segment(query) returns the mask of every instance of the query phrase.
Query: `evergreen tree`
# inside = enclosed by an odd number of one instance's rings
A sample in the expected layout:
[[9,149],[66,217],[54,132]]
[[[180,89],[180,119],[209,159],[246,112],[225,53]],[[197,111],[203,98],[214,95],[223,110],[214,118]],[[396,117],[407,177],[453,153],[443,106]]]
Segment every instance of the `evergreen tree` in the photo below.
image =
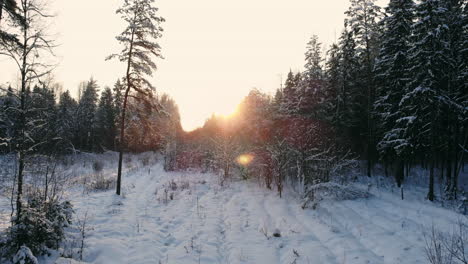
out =
[[98,99],[98,86],[96,81],[92,77],[87,83],[80,100],[78,106],[77,112],[78,134],[78,141],[77,143],[80,149],[91,151],[93,150],[95,142],[96,120],[96,111]]
[[17,117],[18,119],[17,109],[19,105],[19,101],[17,96],[10,85],[7,89],[6,93],[0,96],[0,151],[10,152],[14,149],[14,145],[10,143],[16,135],[15,126],[18,122]]
[[285,86],[282,93],[282,99],[280,108],[280,112],[284,115],[292,115],[297,113],[299,105],[300,95],[299,86],[301,83],[301,74],[299,73],[295,74],[291,71],[290,71],[285,82]]
[[109,149],[113,148],[115,140],[116,134],[116,128],[115,124],[116,118],[116,108],[114,104],[114,98],[111,89],[107,87],[102,93],[100,99],[96,117],[97,121],[97,125],[98,141],[104,148]]
[[362,90],[361,92],[358,112],[357,117],[359,117],[359,129],[358,134],[365,136],[366,140],[366,147],[365,151],[368,163],[367,174],[371,177],[372,168],[376,154],[374,150],[375,149],[374,130],[374,122],[372,114],[373,105],[375,100],[375,93],[374,76],[373,71],[375,58],[378,51],[378,44],[380,30],[379,25],[380,15],[380,8],[375,4],[376,0],[350,0],[351,6],[346,13],[348,17],[350,27],[354,33],[359,60],[360,69],[359,74],[360,85]]
[[362,88],[359,81],[359,60],[356,48],[356,44],[353,31],[350,30],[347,21],[345,21],[345,28],[340,38],[339,46],[341,51],[340,58],[340,65],[339,69],[340,73],[340,88],[337,96],[335,124],[340,132],[345,135],[351,145],[351,148],[358,153],[362,153],[362,129],[359,122],[362,105]]
[[[56,99],[54,91],[45,85],[41,87],[35,85],[29,98],[29,104],[30,108],[28,112],[28,117],[32,120],[32,124],[37,128],[31,133],[29,135],[35,142],[34,146],[31,150],[36,152],[49,153],[54,152],[56,141],[56,119],[57,115],[56,106]],[[42,142],[41,145],[37,143]]]
[[159,25],[164,22],[164,18],[157,16],[158,9],[154,5],[154,0],[124,0],[123,6],[116,11],[127,24],[123,32],[116,38],[124,47],[121,53],[111,55],[107,59],[116,58],[127,65],[125,80],[126,85],[125,92],[123,99],[120,128],[119,158],[116,193],[120,196],[122,167],[125,135],[125,114],[129,92],[136,92],[139,99],[151,103],[155,88],[147,79],[157,67],[151,57],[161,58],[160,45],[156,42],[162,35],[163,28]]
[[[377,99],[373,107],[377,113],[379,134],[378,141],[378,149],[383,159],[386,163],[397,158],[394,148],[398,142],[394,139],[398,139],[399,129],[395,127],[395,123],[401,116],[399,107],[399,103],[405,94],[408,83],[412,77],[409,71],[409,51],[411,47],[411,29],[414,19],[414,10],[415,6],[413,0],[391,0],[386,10],[386,16],[383,21],[384,31],[381,38],[382,40],[380,52],[375,66],[377,90]],[[397,166],[404,166],[403,160],[408,160],[409,156],[398,157]],[[403,175],[396,175],[398,187],[402,184]],[[404,170],[400,169],[397,171],[401,172]]]
[[341,62],[341,56],[342,56],[340,48],[337,44],[333,44],[328,51],[328,58],[326,62],[325,75],[326,82],[327,96],[325,103],[327,104],[325,107],[326,114],[322,118],[332,123],[337,124],[340,102],[339,97],[342,85]]
[[463,65],[467,59],[466,52],[464,57],[463,51],[466,47],[463,40],[466,36],[467,32],[463,28],[466,24],[467,20],[463,12],[463,6],[466,1],[458,0],[447,0],[441,2],[441,7],[447,11],[442,13],[447,29],[441,37],[446,44],[447,48],[442,50],[446,54],[447,89],[442,111],[447,118],[443,119],[440,127],[444,130],[438,135],[442,134],[442,147],[439,151],[442,159],[440,171],[446,170],[446,198],[453,199],[457,199],[458,179],[460,168],[460,157],[463,157],[464,145],[465,144],[463,136],[468,134],[466,130],[466,121],[464,125],[462,119],[466,119],[466,102],[462,99],[468,95],[466,79],[460,78],[465,70]]
[[77,120],[76,115],[78,103],[70,96],[70,94],[68,90],[60,95],[60,99],[57,112],[58,112],[57,117],[58,128],[57,135],[60,139],[60,143],[62,146],[62,151],[74,150],[75,148],[73,144],[76,141],[78,129],[76,125]]
[[304,78],[309,82],[315,80],[323,80],[323,71],[322,64],[323,60],[321,52],[321,43],[320,43],[317,35],[313,35],[307,44],[305,56],[306,63],[305,66],[305,74]]
[[446,40],[448,29],[445,20],[447,9],[442,6],[440,0],[424,0],[416,8],[417,21],[413,27],[413,46],[410,51],[411,71],[413,77],[408,86],[408,91],[403,97],[400,104],[402,114],[396,122],[396,129],[400,132],[400,136],[394,139],[398,144],[394,147],[398,154],[407,156],[414,153],[419,154],[430,164],[430,178],[428,200],[434,200],[434,171],[436,163],[436,154],[438,147],[442,144],[440,136],[442,120],[445,118],[444,111],[451,103],[447,93],[448,83],[448,71],[450,67],[449,47]]

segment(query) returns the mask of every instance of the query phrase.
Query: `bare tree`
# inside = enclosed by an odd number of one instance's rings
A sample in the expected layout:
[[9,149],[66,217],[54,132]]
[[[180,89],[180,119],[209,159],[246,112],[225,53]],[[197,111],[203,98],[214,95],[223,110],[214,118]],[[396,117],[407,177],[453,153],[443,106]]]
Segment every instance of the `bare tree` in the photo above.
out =
[[46,2],[39,0],[21,0],[17,8],[18,13],[24,23],[17,23],[16,31],[18,38],[18,45],[13,45],[8,41],[1,40],[0,56],[5,56],[11,59],[16,64],[20,74],[20,85],[18,94],[19,100],[19,105],[15,110],[18,114],[17,133],[13,141],[13,145],[15,145],[18,156],[17,190],[16,205],[17,221],[21,213],[23,189],[23,178],[26,156],[34,150],[39,145],[44,142],[36,142],[31,138],[30,133],[39,125],[29,118],[29,114],[32,110],[27,101],[27,90],[32,84],[41,82],[41,78],[46,76],[52,71],[53,65],[45,62],[44,58],[48,55],[53,55],[54,41],[52,37],[46,33],[47,25],[45,24],[46,20],[52,16],[45,14]]
[[[107,60],[115,58],[126,64],[126,74],[125,78],[126,86],[121,114],[118,171],[116,193],[120,196],[121,188],[121,180],[123,153],[125,142],[125,119],[128,97],[133,97],[137,100],[147,100],[152,98],[155,88],[147,78],[152,76],[153,71],[157,69],[157,65],[153,62],[152,57],[158,58],[162,58],[160,51],[160,45],[156,42],[162,35],[163,28],[159,25],[165,20],[161,17],[157,16],[158,8],[154,7],[154,0],[124,0],[123,6],[117,9],[116,13],[120,15],[127,25],[123,32],[115,38],[125,48],[118,54],[110,55]],[[138,93],[138,97],[131,94],[132,91]]]

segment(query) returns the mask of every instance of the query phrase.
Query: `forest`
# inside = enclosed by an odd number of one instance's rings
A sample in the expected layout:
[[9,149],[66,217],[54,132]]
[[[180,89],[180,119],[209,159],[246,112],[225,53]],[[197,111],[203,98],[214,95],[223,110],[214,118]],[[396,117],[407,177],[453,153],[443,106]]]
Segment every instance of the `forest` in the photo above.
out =
[[[375,0],[351,0],[337,41],[326,48],[315,34],[305,44],[304,69],[297,72],[290,70],[274,94],[253,88],[242,100],[233,114],[209,116],[202,126],[192,131],[183,131],[177,101],[156,89],[151,77],[157,73],[157,60],[164,56],[158,41],[164,37],[164,22],[154,0],[124,0],[116,12],[127,25],[116,39],[123,50],[102,59],[119,61],[126,69],[125,76],[116,75],[113,87],[103,86],[93,77],[82,82],[74,93],[53,76],[54,67],[49,60],[54,53],[55,42],[42,23],[55,18],[43,11],[48,2],[37,0],[0,0],[0,58],[14,62],[18,75],[17,83],[0,86],[0,188],[10,220],[5,228],[0,228],[0,263],[55,263],[40,258],[54,250],[64,257],[87,263],[110,263],[111,252],[102,260],[83,257],[88,229],[85,218],[74,221],[75,201],[64,194],[80,186],[89,192],[116,192],[111,205],[129,202],[130,189],[149,184],[146,178],[131,184],[130,175],[152,175],[158,163],[169,180],[153,195],[163,204],[170,203],[192,186],[207,181],[235,195],[238,181],[256,184],[266,195],[285,200],[294,198],[301,210],[317,210],[321,195],[335,193],[366,199],[380,182],[385,182],[399,204],[405,207],[420,199],[429,213],[446,209],[460,218],[467,214],[468,105],[468,3],[463,0],[390,0],[387,6],[378,6]],[[377,257],[384,254],[374,250],[367,263],[418,263],[417,254],[428,263],[468,263],[464,255],[468,235],[465,222],[460,222],[458,236],[445,237],[434,229],[423,237],[426,243],[407,262],[397,257],[384,260]],[[234,257],[226,253],[215,262],[208,258],[209,249],[197,248],[192,235],[190,246],[183,247],[172,255],[192,254],[201,263],[310,263],[303,255],[313,247],[291,248],[280,262],[245,257],[242,250]],[[203,211],[209,212],[209,203],[201,208],[196,195],[196,221],[210,221]],[[80,234],[81,242],[64,250],[70,232]],[[331,260],[326,256],[313,263],[363,263],[356,260]],[[195,174],[202,178],[191,181],[170,178],[171,173],[179,175]],[[184,259],[165,259],[162,252],[158,263],[194,263]],[[261,232],[268,239],[280,236],[280,232],[265,228]],[[93,179],[80,176],[85,170]],[[352,189],[359,184],[365,189]]]

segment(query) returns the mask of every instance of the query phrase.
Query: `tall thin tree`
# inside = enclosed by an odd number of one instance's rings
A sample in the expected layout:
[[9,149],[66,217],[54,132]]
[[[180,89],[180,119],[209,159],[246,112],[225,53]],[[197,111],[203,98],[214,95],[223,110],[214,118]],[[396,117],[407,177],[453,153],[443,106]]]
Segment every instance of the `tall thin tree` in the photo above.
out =
[[139,93],[141,95],[134,97],[138,100],[142,98],[152,98],[155,88],[148,79],[157,68],[153,58],[162,58],[160,51],[161,48],[157,41],[162,35],[162,30],[161,24],[165,19],[157,15],[159,9],[154,6],[154,0],[124,0],[123,6],[118,9],[116,13],[120,15],[127,25],[123,32],[115,38],[125,48],[118,54],[110,55],[107,60],[115,58],[126,64],[126,68],[125,83],[126,87],[124,95],[121,116],[120,131],[119,156],[117,182],[116,192],[119,196],[121,192],[121,179],[123,154],[125,143],[125,119],[128,97],[132,96],[131,92]]
[[27,90],[29,86],[34,83],[40,82],[41,78],[45,77],[53,70],[52,65],[47,63],[43,58],[47,55],[53,55],[54,41],[46,32],[46,28],[44,25],[45,19],[50,18],[46,13],[46,1],[36,0],[21,0],[18,6],[18,13],[24,23],[20,23],[16,29],[18,37],[19,45],[10,45],[12,44],[1,40],[0,56],[5,56],[11,59],[17,65],[20,75],[20,85],[18,95],[20,102],[16,110],[18,117],[17,133],[14,144],[17,146],[18,158],[17,192],[16,205],[17,221],[20,221],[22,205],[23,185],[23,177],[25,166],[25,161],[27,154],[42,142],[36,142],[29,136],[32,130],[37,129],[37,125],[30,118],[31,107],[28,101]]

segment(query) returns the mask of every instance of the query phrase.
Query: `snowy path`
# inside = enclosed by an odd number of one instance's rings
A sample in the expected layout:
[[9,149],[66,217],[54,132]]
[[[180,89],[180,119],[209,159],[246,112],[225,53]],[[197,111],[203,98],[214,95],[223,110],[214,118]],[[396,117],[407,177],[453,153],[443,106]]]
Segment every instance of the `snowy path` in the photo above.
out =
[[[112,191],[93,193],[74,198],[78,217],[88,211],[92,230],[86,242],[85,261],[91,263],[216,263],[226,264],[249,263],[257,264],[344,263],[356,264],[367,263],[425,263],[423,227],[434,223],[446,226],[457,221],[458,214],[420,202],[409,203],[400,201],[389,194],[362,200],[323,203],[315,210],[302,210],[293,198],[280,199],[273,192],[257,187],[254,183],[242,182],[231,183],[228,188],[220,188],[213,175],[173,173],[165,173],[158,163],[150,168],[144,167],[133,171],[124,176],[124,197],[116,197]],[[281,232],[281,237],[272,237],[276,229]],[[168,190],[166,202],[164,189]],[[169,184],[173,179],[177,186]]]

